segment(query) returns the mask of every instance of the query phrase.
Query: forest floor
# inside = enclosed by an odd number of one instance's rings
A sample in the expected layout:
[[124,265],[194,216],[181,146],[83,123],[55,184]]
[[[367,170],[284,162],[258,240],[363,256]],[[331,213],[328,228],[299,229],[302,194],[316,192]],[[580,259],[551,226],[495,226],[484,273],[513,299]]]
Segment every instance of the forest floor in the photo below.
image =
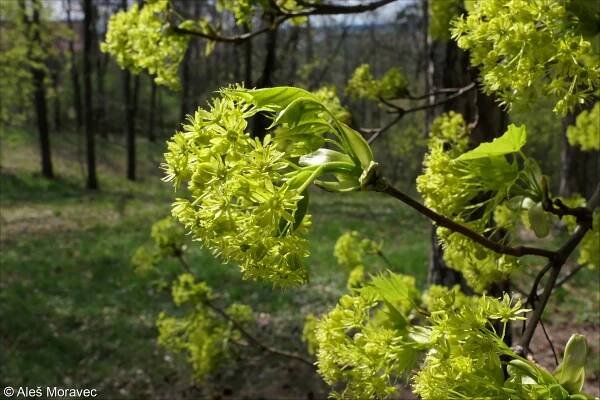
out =
[[[186,359],[168,353],[157,345],[156,315],[173,309],[169,291],[159,290],[134,273],[129,263],[135,249],[148,241],[151,224],[168,214],[173,195],[171,188],[160,181],[159,165],[164,145],[139,140],[138,182],[128,182],[124,177],[125,148],[121,142],[99,138],[98,149],[100,191],[94,192],[83,189],[82,137],[72,134],[53,135],[53,158],[57,179],[50,181],[38,176],[38,149],[35,135],[17,131],[4,131],[0,137],[0,224],[1,267],[0,292],[0,385],[5,386],[47,386],[96,388],[104,399],[178,398],[243,399],[319,399],[327,397],[327,387],[311,367],[257,352],[226,366],[202,383],[194,383]],[[310,284],[299,289],[275,290],[270,285],[243,281],[237,267],[220,264],[197,245],[190,246],[188,259],[198,276],[229,299],[250,304],[259,315],[258,335],[269,344],[288,350],[306,353],[301,336],[305,315],[318,314],[332,307],[345,289],[347,271],[340,270],[332,254],[335,241],[346,230],[356,230],[368,237],[385,242],[383,249],[397,272],[413,274],[422,287],[426,279],[430,229],[427,221],[393,200],[362,193],[343,196],[317,193],[310,199],[314,225],[311,233]],[[599,285],[597,271],[583,271],[556,295],[544,320],[560,355],[571,332],[587,333],[593,352],[587,372],[587,390],[597,394],[600,375],[599,340]],[[551,368],[554,360],[542,334],[534,342],[540,362]],[[374,257],[366,267],[372,274],[386,267]],[[174,262],[166,261],[163,268],[176,268]]]

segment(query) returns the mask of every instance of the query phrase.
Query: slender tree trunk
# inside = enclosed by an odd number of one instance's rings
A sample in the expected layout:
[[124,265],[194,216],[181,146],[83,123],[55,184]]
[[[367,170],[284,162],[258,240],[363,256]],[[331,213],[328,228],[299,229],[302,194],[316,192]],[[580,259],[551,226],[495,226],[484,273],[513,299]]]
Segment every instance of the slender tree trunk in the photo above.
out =
[[186,116],[189,112],[190,104],[189,106],[190,88],[190,69],[191,47],[188,47],[182,64],[181,89],[180,117],[180,121],[185,121]]
[[[83,127],[83,117],[81,95],[81,91],[79,79],[79,73],[74,46],[74,40],[70,39],[68,43],[70,59],[70,70],[72,83],[73,97],[73,102],[76,118],[77,129]],[[67,0],[67,22],[70,29],[74,30],[71,14],[72,7],[71,0]]]
[[[105,73],[108,60],[108,54],[101,54],[100,49],[101,37],[102,33],[98,31],[97,27],[98,23],[97,22],[93,24],[94,41],[93,45],[95,50],[96,71],[96,102],[95,119],[96,127],[99,131],[100,135],[105,138],[108,136],[107,133],[105,117],[106,109],[105,82]],[[99,17],[93,21],[101,20],[103,23],[107,18],[100,15],[98,7],[94,6],[94,15]]]
[[[36,117],[39,137],[41,161],[41,171],[43,176],[47,178],[54,178],[52,163],[48,124],[46,91],[44,83],[45,77],[45,69],[34,66],[31,70],[34,89],[34,106],[36,113]],[[32,0],[32,16],[31,21],[27,15],[27,8],[25,0],[21,0],[20,5],[23,20],[25,25],[28,29],[28,35],[31,41],[31,44],[28,51],[29,57],[38,63],[45,62],[41,59],[35,59],[37,52],[33,51],[34,46],[41,48],[42,45],[40,29],[41,31],[40,13],[41,3],[37,0]]]
[[[256,84],[257,88],[261,88],[273,86],[273,74],[276,68],[277,33],[277,27],[267,33],[266,44],[267,50],[263,70],[261,76]],[[254,119],[253,132],[254,136],[262,138],[266,135],[266,131],[270,121],[264,116],[258,113]]]
[[93,35],[93,7],[92,0],[83,0],[84,24],[84,41],[83,64],[84,96],[84,127],[86,139],[87,169],[88,174],[87,179],[87,188],[94,190],[98,189],[98,184],[96,172],[95,145],[95,141],[93,121],[92,86],[92,81],[91,76],[92,72],[91,63]]
[[96,65],[96,79],[97,101],[97,106],[96,117],[97,125],[100,129],[101,136],[106,138],[108,135],[107,129],[105,121],[106,107],[105,84],[105,76],[106,64],[103,60],[104,57],[100,54],[98,54]]
[[156,140],[154,129],[155,122],[156,120],[155,116],[156,108],[157,86],[153,78],[150,76],[151,84],[151,94],[149,110],[148,123],[148,140],[151,142],[155,142]]
[[599,178],[598,163],[598,151],[582,151],[579,147],[570,145],[566,135],[568,127],[575,124],[576,117],[580,112],[590,108],[591,106],[577,108],[575,112],[569,114],[562,120],[562,137],[561,166],[560,185],[559,192],[561,196],[568,197],[579,194],[585,197],[589,197]]
[[[252,39],[250,39],[245,41],[244,46],[244,65],[245,69],[244,76],[244,83],[246,88],[251,88],[253,84],[252,77],[252,52],[253,50]],[[248,26],[244,26],[244,33],[250,32]]]
[[54,128],[55,132],[60,132],[62,128],[62,110],[59,92],[60,84],[59,75],[61,71],[57,71],[52,75],[54,75],[52,80],[54,92],[53,104],[54,106]]
[[132,76],[130,72],[126,70],[122,71],[123,81],[123,91],[125,107],[126,132],[125,133],[126,138],[127,160],[126,175],[127,179],[134,181],[136,178],[136,146],[135,135],[136,125],[137,103],[137,99],[139,87],[139,75],[135,76],[132,83]]

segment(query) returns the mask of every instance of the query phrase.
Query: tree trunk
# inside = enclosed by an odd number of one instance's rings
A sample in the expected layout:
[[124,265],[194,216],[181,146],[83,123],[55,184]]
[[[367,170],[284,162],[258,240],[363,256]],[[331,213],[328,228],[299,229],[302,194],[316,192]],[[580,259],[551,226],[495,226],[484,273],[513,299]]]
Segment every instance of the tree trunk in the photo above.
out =
[[83,64],[84,96],[84,127],[86,139],[87,169],[88,174],[87,179],[87,188],[94,190],[98,189],[98,183],[96,173],[95,142],[93,120],[92,89],[92,82],[91,78],[92,70],[91,65],[93,32],[93,9],[92,0],[83,0],[84,24],[84,41]]
[[126,175],[127,179],[134,181],[136,178],[136,150],[135,133],[136,125],[137,103],[137,99],[139,84],[139,76],[135,75],[132,85],[131,78],[131,73],[125,69],[122,73],[123,77],[123,89],[125,108],[126,131],[125,134],[126,138],[127,160]]
[[62,110],[60,98],[59,93],[60,81],[59,76],[61,71],[55,71],[52,81],[53,85],[54,93],[53,103],[54,107],[54,128],[55,132],[60,132],[62,128]]
[[[83,124],[83,117],[81,95],[81,91],[79,79],[79,73],[74,46],[74,40],[70,39],[68,44],[70,59],[70,70],[72,83],[73,97],[73,102],[76,118],[77,128],[81,128]],[[71,0],[67,0],[67,22],[70,29],[74,30],[71,14],[72,7]]]
[[[46,92],[44,83],[45,77],[45,69],[34,66],[31,70],[34,89],[34,106],[36,113],[37,124],[39,137],[41,161],[41,171],[43,176],[47,178],[52,178],[54,177],[52,164],[48,125]],[[39,0],[32,0],[32,19],[27,18],[26,4],[24,0],[20,2],[23,20],[28,30],[28,35],[31,42],[28,53],[30,58],[37,63],[41,63],[45,60],[37,59],[33,59],[37,52],[33,51],[34,46],[41,48],[42,45],[40,33],[41,28],[40,15],[40,11],[41,5]]]
[[191,45],[187,50],[184,56],[182,68],[181,85],[182,87],[180,109],[180,120],[183,121],[185,120],[186,116],[189,112],[190,104],[189,106],[190,88],[190,69],[189,65],[191,56]]
[[565,197],[569,197],[578,194],[587,198],[591,195],[599,179],[598,162],[599,151],[582,151],[579,147],[570,145],[567,138],[567,128],[571,125],[575,124],[577,114],[591,107],[591,106],[579,108],[574,112],[567,115],[562,122],[562,139],[561,162],[561,170],[559,194]]
[[[244,66],[245,66],[244,81],[245,87],[250,88],[252,87],[252,50],[253,52],[252,43],[252,39],[244,41],[244,57],[245,61]],[[244,26],[244,33],[248,33],[250,29],[246,26]]]
[[[276,68],[277,30],[277,28],[271,30],[267,33],[266,44],[267,49],[263,70],[261,75],[256,84],[257,88],[263,88],[273,86],[273,74]],[[270,122],[263,114],[257,114],[254,119],[253,131],[253,135],[260,138],[264,137],[268,126]]]
[[151,84],[151,94],[149,110],[148,123],[148,140],[151,142],[155,142],[156,140],[154,129],[155,120],[157,90],[157,86],[153,78],[150,76]]

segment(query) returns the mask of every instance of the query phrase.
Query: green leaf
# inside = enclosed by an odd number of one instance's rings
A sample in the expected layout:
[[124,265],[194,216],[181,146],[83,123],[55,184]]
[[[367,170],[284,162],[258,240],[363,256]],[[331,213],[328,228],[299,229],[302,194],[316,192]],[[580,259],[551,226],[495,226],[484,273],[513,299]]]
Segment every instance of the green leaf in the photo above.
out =
[[419,302],[419,291],[416,289],[414,277],[390,273],[385,275],[383,274],[373,277],[370,284],[362,289],[362,290],[372,294],[397,308],[398,312],[403,314],[408,312],[413,308],[417,306]]
[[282,124],[287,124],[291,127],[308,124],[324,124],[323,118],[319,117],[318,113],[326,110],[324,106],[319,102],[312,98],[300,97],[291,102],[284,110],[279,113],[273,122],[271,127]]
[[295,100],[303,97],[317,100],[311,93],[303,89],[292,87],[271,87],[273,88],[253,89],[255,90],[243,89],[231,89],[227,91],[233,93],[249,102],[254,104],[258,109],[270,109],[274,111],[278,111],[286,107]]
[[356,131],[345,124],[339,123],[342,128],[342,133],[347,143],[350,148],[350,152],[357,158],[361,165],[363,169],[367,168],[373,160],[373,154],[371,149],[367,141],[363,138],[361,134]]
[[500,156],[517,152],[525,145],[527,133],[524,125],[519,127],[513,124],[512,123],[501,137],[495,139],[491,142],[482,143],[476,148],[461,155],[457,160],[463,161]]

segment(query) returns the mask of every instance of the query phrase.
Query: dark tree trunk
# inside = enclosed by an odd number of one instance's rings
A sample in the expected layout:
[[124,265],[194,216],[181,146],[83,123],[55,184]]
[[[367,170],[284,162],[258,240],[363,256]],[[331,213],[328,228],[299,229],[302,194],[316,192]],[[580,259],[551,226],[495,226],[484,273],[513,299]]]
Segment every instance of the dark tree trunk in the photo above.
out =
[[[123,100],[125,105],[125,112],[126,130],[125,134],[126,138],[126,146],[127,158],[126,175],[127,179],[134,181],[136,178],[136,146],[135,137],[137,105],[137,100],[139,84],[139,75],[136,75],[133,80],[133,86],[132,83],[131,74],[126,68],[122,73]],[[127,10],[127,0],[122,0],[121,6],[123,10]]]
[[599,151],[582,151],[579,147],[570,145],[566,135],[568,126],[575,124],[576,117],[580,112],[590,108],[590,106],[578,108],[574,113],[569,114],[562,120],[562,139],[561,162],[561,171],[559,192],[561,196],[568,197],[579,194],[587,198],[591,195],[599,179],[598,162]]
[[[261,88],[273,86],[273,76],[276,66],[277,34],[278,36],[277,28],[271,30],[267,33],[266,44],[266,53],[264,65],[262,73],[256,84],[257,88]],[[253,134],[257,137],[261,138],[265,136],[269,121],[265,116],[258,114],[254,119]]]
[[[81,128],[83,124],[83,117],[81,95],[81,91],[79,79],[79,73],[74,46],[74,40],[70,39],[68,44],[70,59],[70,70],[72,83],[73,97],[73,102],[76,118],[77,127]],[[71,0],[67,0],[67,20],[69,28],[73,30],[74,28],[71,16],[72,5],[71,4]]]
[[88,172],[87,181],[87,188],[93,190],[98,189],[98,183],[96,174],[95,141],[93,121],[92,86],[92,81],[91,77],[92,71],[91,65],[93,34],[93,7],[92,0],[83,0],[84,24],[84,41],[83,64],[84,96],[84,127],[86,139],[87,171]]
[[[39,137],[41,160],[41,171],[43,176],[47,178],[54,178],[51,156],[48,122],[46,92],[44,83],[45,77],[45,72],[44,68],[34,67],[31,69],[34,89],[34,103]],[[29,49],[29,54],[30,58],[36,57],[33,46],[41,48],[42,44],[41,39],[41,32],[40,11],[41,5],[39,0],[32,0],[32,17],[30,21],[27,15],[25,0],[20,1],[23,21],[28,28],[28,35],[31,41]],[[38,63],[44,62],[44,60],[34,59]]]
[[298,56],[297,58],[299,40],[300,36],[300,27],[294,27],[291,31],[289,40],[287,44],[285,53],[289,55],[290,63],[287,81],[291,86],[295,81],[298,68]]
[[[109,54],[101,54],[100,49],[101,38],[102,32],[97,31],[97,23],[94,23],[93,29],[94,35],[94,46],[96,58],[96,103],[95,122],[101,136],[105,138],[107,137],[107,130],[105,117],[106,111],[105,80],[105,73],[109,58]],[[100,15],[98,8],[94,6],[94,15],[98,17],[104,24],[106,20],[106,15]]]
[[96,80],[97,100],[97,104],[96,117],[97,125],[100,129],[100,134],[104,137],[108,137],[107,127],[105,122],[106,107],[105,84],[105,77],[106,65],[105,56],[98,54],[96,66]]
[[[244,83],[246,88],[251,88],[253,84],[252,77],[252,52],[253,50],[252,39],[244,41],[244,65],[245,69],[244,76]],[[246,26],[244,26],[244,33],[248,33],[250,29]]]
[[156,119],[155,120],[156,104],[157,90],[157,86],[153,78],[150,76],[151,84],[151,94],[149,110],[148,123],[148,140],[151,142],[155,142],[156,139],[155,134],[154,127]]
[[181,89],[180,117],[180,121],[185,121],[186,116],[189,112],[190,104],[190,67],[191,49],[191,45],[187,50],[182,64]]
[[62,128],[62,110],[60,98],[59,93],[60,81],[59,77],[60,71],[56,71],[53,75],[54,75],[52,80],[54,92],[53,104],[54,106],[54,128],[55,132],[60,132]]
[[135,132],[136,126],[137,100],[139,84],[139,75],[135,76],[132,83],[131,74],[128,70],[124,70],[122,74],[123,76],[123,89],[125,108],[126,131],[125,134],[126,138],[127,160],[126,175],[127,179],[134,181],[136,178],[136,151]]

